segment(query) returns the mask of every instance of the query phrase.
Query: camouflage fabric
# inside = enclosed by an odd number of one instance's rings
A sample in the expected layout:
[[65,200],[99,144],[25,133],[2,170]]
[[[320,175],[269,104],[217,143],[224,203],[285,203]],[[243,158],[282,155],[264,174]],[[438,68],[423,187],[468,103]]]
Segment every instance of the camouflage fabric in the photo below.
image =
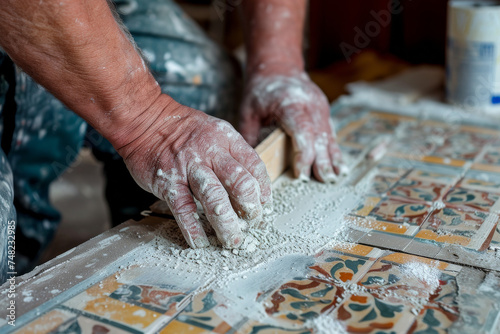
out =
[[[5,265],[7,222],[17,214],[16,247],[16,263],[18,275],[31,270],[53,237],[61,218],[59,214],[49,201],[49,185],[71,165],[83,144],[91,147],[96,157],[104,163],[104,171],[107,178],[106,193],[114,225],[136,215],[152,203],[153,197],[138,187],[129,175],[123,162],[109,143],[79,117],[68,109],[27,75],[12,65],[10,60],[0,49],[0,125],[3,152],[0,150],[0,216],[0,238],[4,247],[0,247],[0,266]],[[117,11],[147,60],[150,68],[163,91],[181,103],[219,117],[227,118],[228,114],[234,110],[236,93],[239,89],[236,78],[236,65],[226,53],[206,36],[197,25],[183,13],[179,7],[170,0],[121,0],[115,2]],[[5,280],[6,267],[1,267],[0,283]]]

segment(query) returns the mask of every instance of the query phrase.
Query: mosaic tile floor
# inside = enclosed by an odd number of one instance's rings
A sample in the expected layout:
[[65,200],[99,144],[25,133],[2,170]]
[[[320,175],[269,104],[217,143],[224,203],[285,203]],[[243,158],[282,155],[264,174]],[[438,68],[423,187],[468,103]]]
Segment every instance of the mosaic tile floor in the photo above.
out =
[[[310,259],[306,266],[306,274],[299,277],[284,277],[282,282],[275,288],[255,294],[255,307],[262,307],[273,322],[260,323],[228,309],[224,302],[225,298],[212,290],[195,292],[191,289],[155,284],[146,285],[123,282],[121,271],[111,275],[83,292],[56,306],[37,319],[20,329],[18,333],[147,333],[149,332],[177,333],[311,333],[304,325],[308,320],[318,317],[328,317],[342,325],[347,333],[446,333],[459,318],[464,330],[476,329],[478,333],[487,333],[494,329],[500,306],[500,280],[493,280],[498,285],[477,286],[459,295],[457,279],[464,274],[461,266],[401,253],[386,251],[367,246],[347,244],[320,252]],[[431,267],[430,271],[422,275],[423,269]],[[478,309],[477,304],[490,307]]]
[[[490,128],[425,120],[379,112],[365,112],[339,130],[339,140],[345,154],[354,159],[362,153],[362,148],[384,136],[387,147],[385,156],[372,167],[363,182],[370,183],[370,188],[365,197],[350,215],[352,223],[373,232],[375,240],[377,234],[396,236],[406,240],[408,247],[396,247],[402,251],[415,252],[408,249],[422,249],[431,244],[439,246],[456,245],[469,250],[495,252],[499,247],[498,218],[500,211],[500,131]],[[371,244],[367,237],[363,243]],[[421,255],[431,255],[422,250]]]
[[[486,127],[443,123],[387,113],[361,110],[357,113],[337,112],[338,137],[347,162],[360,171],[351,176],[354,183],[365,186],[366,192],[349,207],[344,217],[354,242],[331,245],[311,256],[294,254],[289,260],[295,270],[284,273],[279,258],[248,278],[240,279],[234,290],[217,289],[179,281],[174,272],[151,267],[124,267],[114,264],[112,271],[93,269],[94,257],[89,257],[84,267],[90,271],[87,281],[71,283],[71,293],[67,292],[26,313],[22,326],[14,329],[16,333],[224,333],[256,334],[287,333],[408,333],[423,334],[446,333],[500,333],[500,259],[497,252],[500,248],[500,131]],[[155,226],[166,223],[164,219],[149,217],[133,226],[149,232],[133,234],[136,252],[155,235]],[[242,292],[251,299],[245,307],[232,307],[245,299],[233,291]],[[101,240],[110,250],[117,239],[112,236]],[[381,150],[384,156],[371,160],[366,157]],[[66,263],[63,257],[56,266],[62,273]],[[250,283],[272,281],[264,288]],[[100,257],[107,256],[108,251],[99,250]],[[0,332],[14,331],[4,325]],[[146,280],[142,275],[145,271],[152,273]],[[45,276],[37,279],[45,285]],[[25,295],[29,282],[21,293]]]

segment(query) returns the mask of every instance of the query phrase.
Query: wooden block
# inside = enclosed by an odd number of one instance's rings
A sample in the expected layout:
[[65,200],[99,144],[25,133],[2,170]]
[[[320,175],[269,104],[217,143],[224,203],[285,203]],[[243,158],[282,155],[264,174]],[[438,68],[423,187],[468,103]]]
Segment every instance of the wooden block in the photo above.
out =
[[277,129],[256,147],[256,151],[259,155],[265,164],[269,175],[272,181],[274,181],[291,165],[292,151],[291,139],[281,129]]

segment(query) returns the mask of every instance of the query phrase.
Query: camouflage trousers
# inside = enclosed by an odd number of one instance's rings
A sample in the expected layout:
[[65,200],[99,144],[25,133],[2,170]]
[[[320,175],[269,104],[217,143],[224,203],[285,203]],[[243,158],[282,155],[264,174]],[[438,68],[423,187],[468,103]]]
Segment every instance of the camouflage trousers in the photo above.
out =
[[[123,162],[109,142],[92,129],[79,117],[70,111],[60,102],[23,72],[16,68],[8,56],[0,51],[0,137],[1,141],[0,166],[0,284],[6,280],[8,272],[14,271],[21,274],[32,269],[54,236],[61,218],[59,213],[51,204],[49,198],[49,185],[71,165],[83,145],[90,147],[97,159],[103,162],[106,179],[106,195],[114,225],[133,217],[153,202],[155,198],[137,186],[130,176]],[[210,40],[198,26],[186,16],[172,0],[116,0],[115,6],[123,22],[131,33],[163,91],[180,103],[224,119],[235,109],[235,97],[239,91],[238,86],[237,65],[220,47]],[[12,244],[9,251],[9,232],[13,227],[15,221],[15,267],[7,267],[9,254],[13,254]]]

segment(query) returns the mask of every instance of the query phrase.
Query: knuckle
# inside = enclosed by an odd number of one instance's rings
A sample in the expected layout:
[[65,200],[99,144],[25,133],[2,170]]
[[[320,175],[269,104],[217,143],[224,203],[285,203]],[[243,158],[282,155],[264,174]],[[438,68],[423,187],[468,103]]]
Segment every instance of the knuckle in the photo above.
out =
[[207,190],[205,195],[203,199],[204,204],[209,207],[214,207],[228,202],[227,198],[227,194],[223,188],[221,186],[217,185],[212,185],[207,187]]
[[240,174],[240,177],[236,178],[236,182],[234,184],[232,188],[239,196],[247,198],[251,198],[256,197],[260,189],[260,188],[256,180],[250,175],[245,173],[246,174]]
[[192,200],[185,197],[177,200],[175,204],[172,209],[173,209],[174,213],[178,214],[179,215],[185,215],[191,213],[196,212],[196,206]]

